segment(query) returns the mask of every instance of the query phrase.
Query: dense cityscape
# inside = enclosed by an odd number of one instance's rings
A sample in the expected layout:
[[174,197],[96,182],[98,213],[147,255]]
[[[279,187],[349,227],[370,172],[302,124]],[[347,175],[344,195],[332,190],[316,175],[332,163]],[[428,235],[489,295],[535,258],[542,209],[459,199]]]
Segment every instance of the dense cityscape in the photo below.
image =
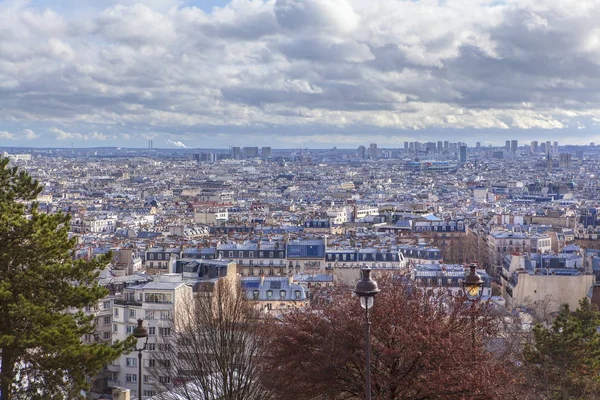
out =
[[0,0],[0,400],[600,400],[600,0],[86,0]]
[[[2,149],[12,165],[25,170],[44,186],[37,199],[41,213],[70,215],[69,236],[76,239],[73,258],[88,260],[111,254],[107,267],[100,272],[96,283],[109,293],[84,311],[95,318],[95,332],[83,335],[82,343],[125,341],[133,332],[141,318],[148,332],[147,352],[160,359],[162,335],[175,335],[176,326],[170,324],[191,299],[207,291],[205,284],[238,279],[251,306],[277,319],[293,310],[309,311],[324,288],[352,286],[361,278],[361,268],[369,267],[373,279],[395,276],[411,281],[420,288],[442,287],[454,296],[461,297],[463,282],[473,262],[483,282],[480,301],[490,304],[527,335],[539,320],[541,304],[548,315],[555,315],[565,303],[574,311],[583,297],[600,305],[600,287],[595,284],[600,272],[600,223],[598,198],[600,167],[600,151],[594,146],[572,146],[536,140],[522,146],[515,139],[497,147],[448,142],[406,142],[403,149],[379,148],[376,143],[354,149],[289,150],[249,147],[224,149],[154,149],[150,141],[145,149],[107,148]],[[95,396],[120,388],[128,389],[136,399],[139,382],[137,358],[132,353],[119,356],[92,379]],[[151,378],[152,361],[142,365],[143,399],[153,399],[166,389]],[[157,376],[162,384],[185,376]]]

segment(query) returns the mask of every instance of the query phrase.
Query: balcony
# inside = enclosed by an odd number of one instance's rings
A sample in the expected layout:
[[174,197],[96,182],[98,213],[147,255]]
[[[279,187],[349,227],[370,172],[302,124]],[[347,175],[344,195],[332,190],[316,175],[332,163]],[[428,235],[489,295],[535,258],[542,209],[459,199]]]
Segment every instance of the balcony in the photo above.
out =
[[120,366],[117,362],[116,364],[108,364],[107,368],[108,370],[109,371],[117,373],[120,372]]
[[115,299],[114,302],[115,305],[132,306],[136,306],[140,307],[142,306],[142,302],[137,301],[128,299]]
[[121,387],[121,385],[120,380],[109,379],[107,382],[108,387],[113,388],[117,388]]

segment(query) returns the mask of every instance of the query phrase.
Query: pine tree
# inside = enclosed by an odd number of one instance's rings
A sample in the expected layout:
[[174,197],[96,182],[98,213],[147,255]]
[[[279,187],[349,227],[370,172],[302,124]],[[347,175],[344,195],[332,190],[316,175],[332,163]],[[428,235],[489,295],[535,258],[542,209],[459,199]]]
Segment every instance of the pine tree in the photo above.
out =
[[598,330],[600,323],[600,311],[585,298],[580,301],[579,308],[573,313],[566,304],[562,306],[559,313],[551,326],[537,325],[534,329],[533,343],[524,349],[524,370],[528,385],[534,387],[539,398],[554,399],[579,399],[600,398],[600,334]]
[[69,309],[81,310],[85,307],[94,305],[108,293],[97,284],[98,271],[106,266],[111,256],[89,261],[72,259],[75,240],[68,237],[69,216],[62,213],[46,214],[39,212],[35,200],[44,188],[26,172],[10,166],[8,159],[0,159],[0,400],[25,399],[75,399],[88,387],[87,378],[94,375],[105,365],[118,357],[130,343],[121,342],[111,345],[102,343],[82,344],[82,335],[94,333],[94,316],[85,316],[83,312],[67,313]]

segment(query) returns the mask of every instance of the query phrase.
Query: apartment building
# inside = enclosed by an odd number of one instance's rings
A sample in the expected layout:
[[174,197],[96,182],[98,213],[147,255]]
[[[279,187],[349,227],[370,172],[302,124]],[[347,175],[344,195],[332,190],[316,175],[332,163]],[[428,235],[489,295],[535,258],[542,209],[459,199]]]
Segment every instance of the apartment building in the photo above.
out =
[[[173,334],[172,327],[177,324],[179,318],[183,318],[182,311],[192,303],[193,295],[192,286],[185,283],[181,274],[164,274],[156,276],[153,282],[128,287],[123,290],[122,298],[114,300],[112,319],[112,340],[125,340],[133,331],[137,325],[137,320],[141,318],[148,331],[147,353],[167,350],[159,348],[165,344],[158,336],[169,336]],[[142,369],[142,376],[138,376],[138,358],[136,352],[123,355],[108,367],[112,374],[112,378],[108,381],[109,387],[122,387],[130,390],[133,396],[138,396],[137,390],[138,380],[143,379],[144,389],[141,399],[156,395],[157,391],[153,384],[153,380],[147,370],[153,361],[151,355],[146,356]]]

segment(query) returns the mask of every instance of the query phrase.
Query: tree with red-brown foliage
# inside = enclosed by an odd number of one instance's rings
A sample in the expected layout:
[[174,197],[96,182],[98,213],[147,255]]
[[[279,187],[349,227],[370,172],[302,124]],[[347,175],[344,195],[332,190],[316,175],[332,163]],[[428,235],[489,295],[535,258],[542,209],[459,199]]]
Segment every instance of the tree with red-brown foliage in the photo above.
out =
[[[517,398],[510,394],[510,377],[503,365],[507,360],[492,355],[487,349],[499,325],[498,319],[485,303],[473,308],[463,297],[451,297],[443,290],[424,292],[423,288],[399,280],[383,279],[378,282],[381,290],[371,311],[371,367],[373,399],[382,400],[412,399],[506,399]],[[264,381],[273,391],[276,398],[292,400],[314,400],[363,399],[365,390],[365,315],[351,287],[338,287],[316,295],[316,303],[310,311],[298,310],[284,316],[274,329],[264,369]],[[471,341],[475,331],[475,347]]]

